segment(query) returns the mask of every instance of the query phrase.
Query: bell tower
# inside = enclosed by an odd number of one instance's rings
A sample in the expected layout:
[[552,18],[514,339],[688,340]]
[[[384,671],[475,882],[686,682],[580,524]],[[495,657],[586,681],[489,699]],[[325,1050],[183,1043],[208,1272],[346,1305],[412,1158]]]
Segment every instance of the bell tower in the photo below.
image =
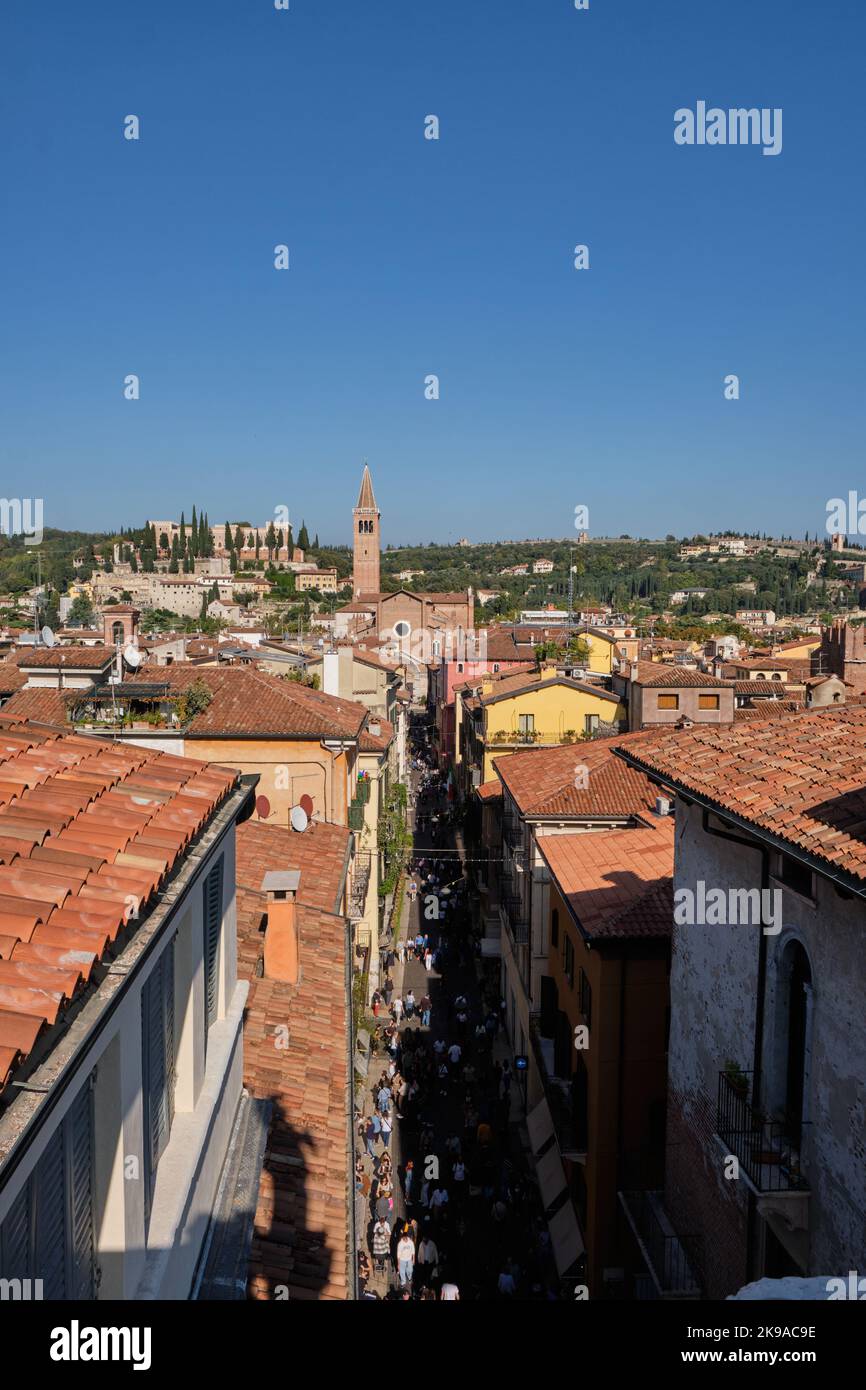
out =
[[357,503],[353,511],[354,595],[380,592],[380,514],[376,505],[370,472],[366,460]]

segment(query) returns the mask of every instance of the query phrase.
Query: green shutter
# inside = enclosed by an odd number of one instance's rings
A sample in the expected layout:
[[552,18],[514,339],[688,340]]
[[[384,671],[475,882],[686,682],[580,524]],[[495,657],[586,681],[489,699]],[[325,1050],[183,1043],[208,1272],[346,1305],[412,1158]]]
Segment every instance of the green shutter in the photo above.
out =
[[66,1170],[63,1125],[55,1131],[36,1168],[34,1194],[35,1222],[34,1277],[43,1280],[43,1297],[47,1300],[66,1299]]
[[218,953],[222,910],[223,860],[221,856],[205,879],[203,886],[203,949],[205,969],[205,1018],[206,1030],[217,1018]]
[[42,1280],[42,1297],[47,1300],[86,1300],[94,1297],[94,1240],[92,1168],[93,1140],[92,1092],[89,1078],[50,1140],[20,1196],[0,1227],[0,1274],[5,1278]]
[[146,1221],[149,1220],[158,1162],[168,1142],[174,1113],[174,947],[173,940],[164,951],[142,989],[142,1090],[144,1110],[144,1164]]
[[69,1273],[69,1298],[74,1299],[91,1299],[94,1294],[94,1238],[92,1178],[93,1170],[93,1106],[92,1087],[88,1082],[77,1097],[65,1121],[66,1163],[69,1178],[68,1235]]

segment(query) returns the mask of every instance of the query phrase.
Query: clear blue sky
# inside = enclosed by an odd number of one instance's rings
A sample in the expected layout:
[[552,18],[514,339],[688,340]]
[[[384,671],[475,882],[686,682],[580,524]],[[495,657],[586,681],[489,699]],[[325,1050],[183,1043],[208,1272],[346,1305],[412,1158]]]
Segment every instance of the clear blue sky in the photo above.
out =
[[[44,498],[46,525],[108,528],[205,506],[211,519],[266,520],[280,504],[328,541],[346,541],[364,455],[372,468],[386,542],[572,534],[575,504],[588,504],[594,534],[680,534],[726,526],[798,534],[823,528],[826,498],[866,484],[864,469],[864,0],[593,0],[585,13],[568,0],[293,0],[287,14],[267,0],[5,1],[0,14],[0,389],[2,492]],[[703,100],[719,106],[783,107],[783,152],[773,159],[754,147],[679,147],[673,142],[674,110]],[[573,270],[574,244],[590,245],[591,270]],[[290,245],[291,270],[273,270],[273,246]],[[141,400],[123,400],[126,373],[141,376]],[[741,376],[741,400],[723,399],[725,374]],[[123,140],[123,118],[140,116],[141,141]],[[422,138],[428,113],[441,119],[439,143]],[[426,374],[440,375],[441,399],[424,400]]]

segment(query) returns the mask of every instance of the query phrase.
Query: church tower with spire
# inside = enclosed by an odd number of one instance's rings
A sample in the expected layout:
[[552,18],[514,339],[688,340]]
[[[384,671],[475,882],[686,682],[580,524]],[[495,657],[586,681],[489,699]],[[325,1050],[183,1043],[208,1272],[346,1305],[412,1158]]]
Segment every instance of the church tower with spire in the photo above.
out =
[[380,592],[380,514],[376,505],[370,472],[365,460],[358,500],[353,512],[354,549],[354,595]]

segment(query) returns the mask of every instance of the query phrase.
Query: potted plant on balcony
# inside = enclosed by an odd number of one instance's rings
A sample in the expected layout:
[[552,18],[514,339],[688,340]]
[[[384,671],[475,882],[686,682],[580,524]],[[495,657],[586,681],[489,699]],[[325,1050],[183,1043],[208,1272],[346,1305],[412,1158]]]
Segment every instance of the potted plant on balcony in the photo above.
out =
[[732,1089],[744,1098],[748,1095],[749,1083],[748,1078],[737,1063],[731,1059],[727,1059],[724,1066],[725,1074]]

